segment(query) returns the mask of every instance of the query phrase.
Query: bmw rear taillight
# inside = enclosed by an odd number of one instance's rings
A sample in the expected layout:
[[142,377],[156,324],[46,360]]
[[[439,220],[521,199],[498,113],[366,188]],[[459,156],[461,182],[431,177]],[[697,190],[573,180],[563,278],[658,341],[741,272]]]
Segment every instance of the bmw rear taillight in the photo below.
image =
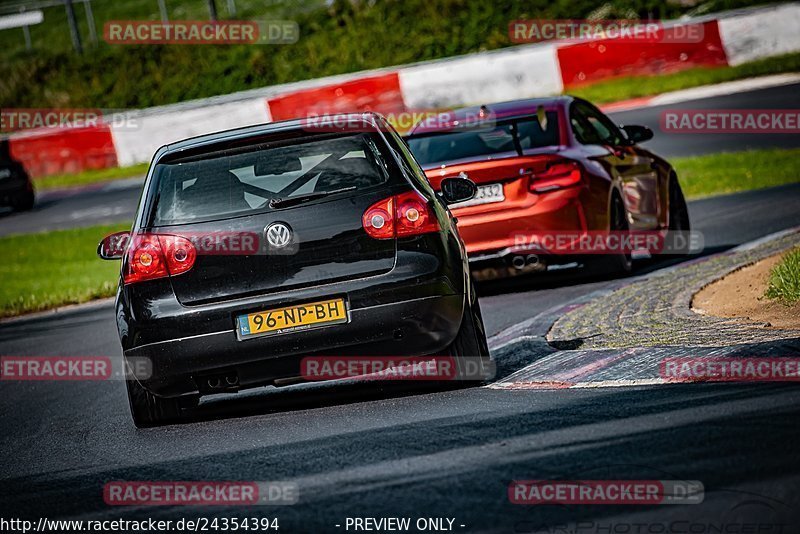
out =
[[544,193],[577,185],[582,184],[582,171],[581,167],[577,162],[564,160],[548,163],[545,171],[541,173],[537,173],[531,176],[529,184],[529,191],[536,193]]
[[427,200],[414,190],[378,202],[369,207],[362,217],[362,224],[366,232],[372,237],[378,239],[389,239],[397,237],[406,237],[439,231],[439,224]]
[[197,254],[196,248],[191,241],[183,237],[170,235],[138,234],[132,238],[127,250],[123,276],[124,283],[128,284],[180,274],[190,270],[194,264]]

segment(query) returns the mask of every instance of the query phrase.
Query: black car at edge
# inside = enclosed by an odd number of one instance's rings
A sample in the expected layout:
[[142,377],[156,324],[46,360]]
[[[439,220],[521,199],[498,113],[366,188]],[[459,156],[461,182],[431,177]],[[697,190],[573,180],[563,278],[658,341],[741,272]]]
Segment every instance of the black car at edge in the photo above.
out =
[[34,188],[30,178],[22,164],[12,157],[8,140],[3,138],[0,142],[0,206],[8,206],[18,211],[24,211],[29,210],[34,206],[35,200]]
[[162,147],[156,153],[147,176],[135,221],[129,234],[108,236],[97,251],[105,259],[123,258],[116,302],[117,325],[128,371],[146,361],[147,373],[133,372],[126,381],[133,420],[138,427],[176,421],[203,396],[265,385],[281,385],[301,382],[300,360],[311,355],[362,356],[454,356],[455,362],[471,356],[488,363],[489,355],[478,303],[470,278],[466,252],[446,204],[472,197],[476,186],[464,178],[454,178],[436,194],[403,140],[381,116],[369,113],[333,116],[329,127],[299,119],[244,128],[198,137]]

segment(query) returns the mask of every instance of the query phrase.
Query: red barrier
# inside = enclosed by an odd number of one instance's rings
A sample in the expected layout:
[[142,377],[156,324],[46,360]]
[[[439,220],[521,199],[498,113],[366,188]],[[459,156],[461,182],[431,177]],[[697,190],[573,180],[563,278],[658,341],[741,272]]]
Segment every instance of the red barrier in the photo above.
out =
[[[727,59],[721,41],[717,20],[695,25],[687,25],[661,29],[650,42],[605,39],[579,43],[558,47],[557,54],[564,88],[569,89],[604,80],[626,76],[663,74],[703,66],[727,66]],[[697,29],[702,25],[702,38],[694,42],[683,42],[675,36],[676,32],[685,31],[688,26]]]
[[86,170],[113,167],[118,165],[116,152],[109,125],[103,125],[80,128],[60,128],[27,133],[10,139],[10,150],[13,157],[22,163],[31,177],[80,172]]
[[389,74],[355,80],[290,93],[268,100],[268,104],[273,121],[337,113],[368,111],[374,111],[385,114],[398,113],[405,110],[397,73]]

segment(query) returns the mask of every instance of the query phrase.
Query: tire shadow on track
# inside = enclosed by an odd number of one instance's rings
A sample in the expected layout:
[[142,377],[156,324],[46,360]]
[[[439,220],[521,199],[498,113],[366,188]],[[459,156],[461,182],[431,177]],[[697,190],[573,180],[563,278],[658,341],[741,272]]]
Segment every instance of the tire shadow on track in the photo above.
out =
[[186,412],[185,419],[177,424],[193,423],[223,419],[232,419],[279,413],[288,413],[327,407],[342,406],[359,403],[400,398],[429,393],[444,392],[479,386],[482,382],[472,381],[445,382],[437,381],[383,380],[379,381],[362,381],[351,383],[333,382],[296,385],[279,388],[271,387],[254,389],[238,393],[216,395],[212,398],[204,398],[198,407]]

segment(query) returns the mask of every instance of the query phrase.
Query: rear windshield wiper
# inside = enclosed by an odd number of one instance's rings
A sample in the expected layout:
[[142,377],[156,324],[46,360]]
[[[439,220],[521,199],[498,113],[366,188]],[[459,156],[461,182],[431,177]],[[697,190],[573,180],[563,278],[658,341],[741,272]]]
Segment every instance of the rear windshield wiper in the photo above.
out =
[[292,197],[282,198],[274,198],[269,201],[269,207],[275,209],[283,208],[301,204],[310,201],[332,195],[338,193],[350,191],[357,189],[356,185],[348,187],[327,191],[316,192]]

